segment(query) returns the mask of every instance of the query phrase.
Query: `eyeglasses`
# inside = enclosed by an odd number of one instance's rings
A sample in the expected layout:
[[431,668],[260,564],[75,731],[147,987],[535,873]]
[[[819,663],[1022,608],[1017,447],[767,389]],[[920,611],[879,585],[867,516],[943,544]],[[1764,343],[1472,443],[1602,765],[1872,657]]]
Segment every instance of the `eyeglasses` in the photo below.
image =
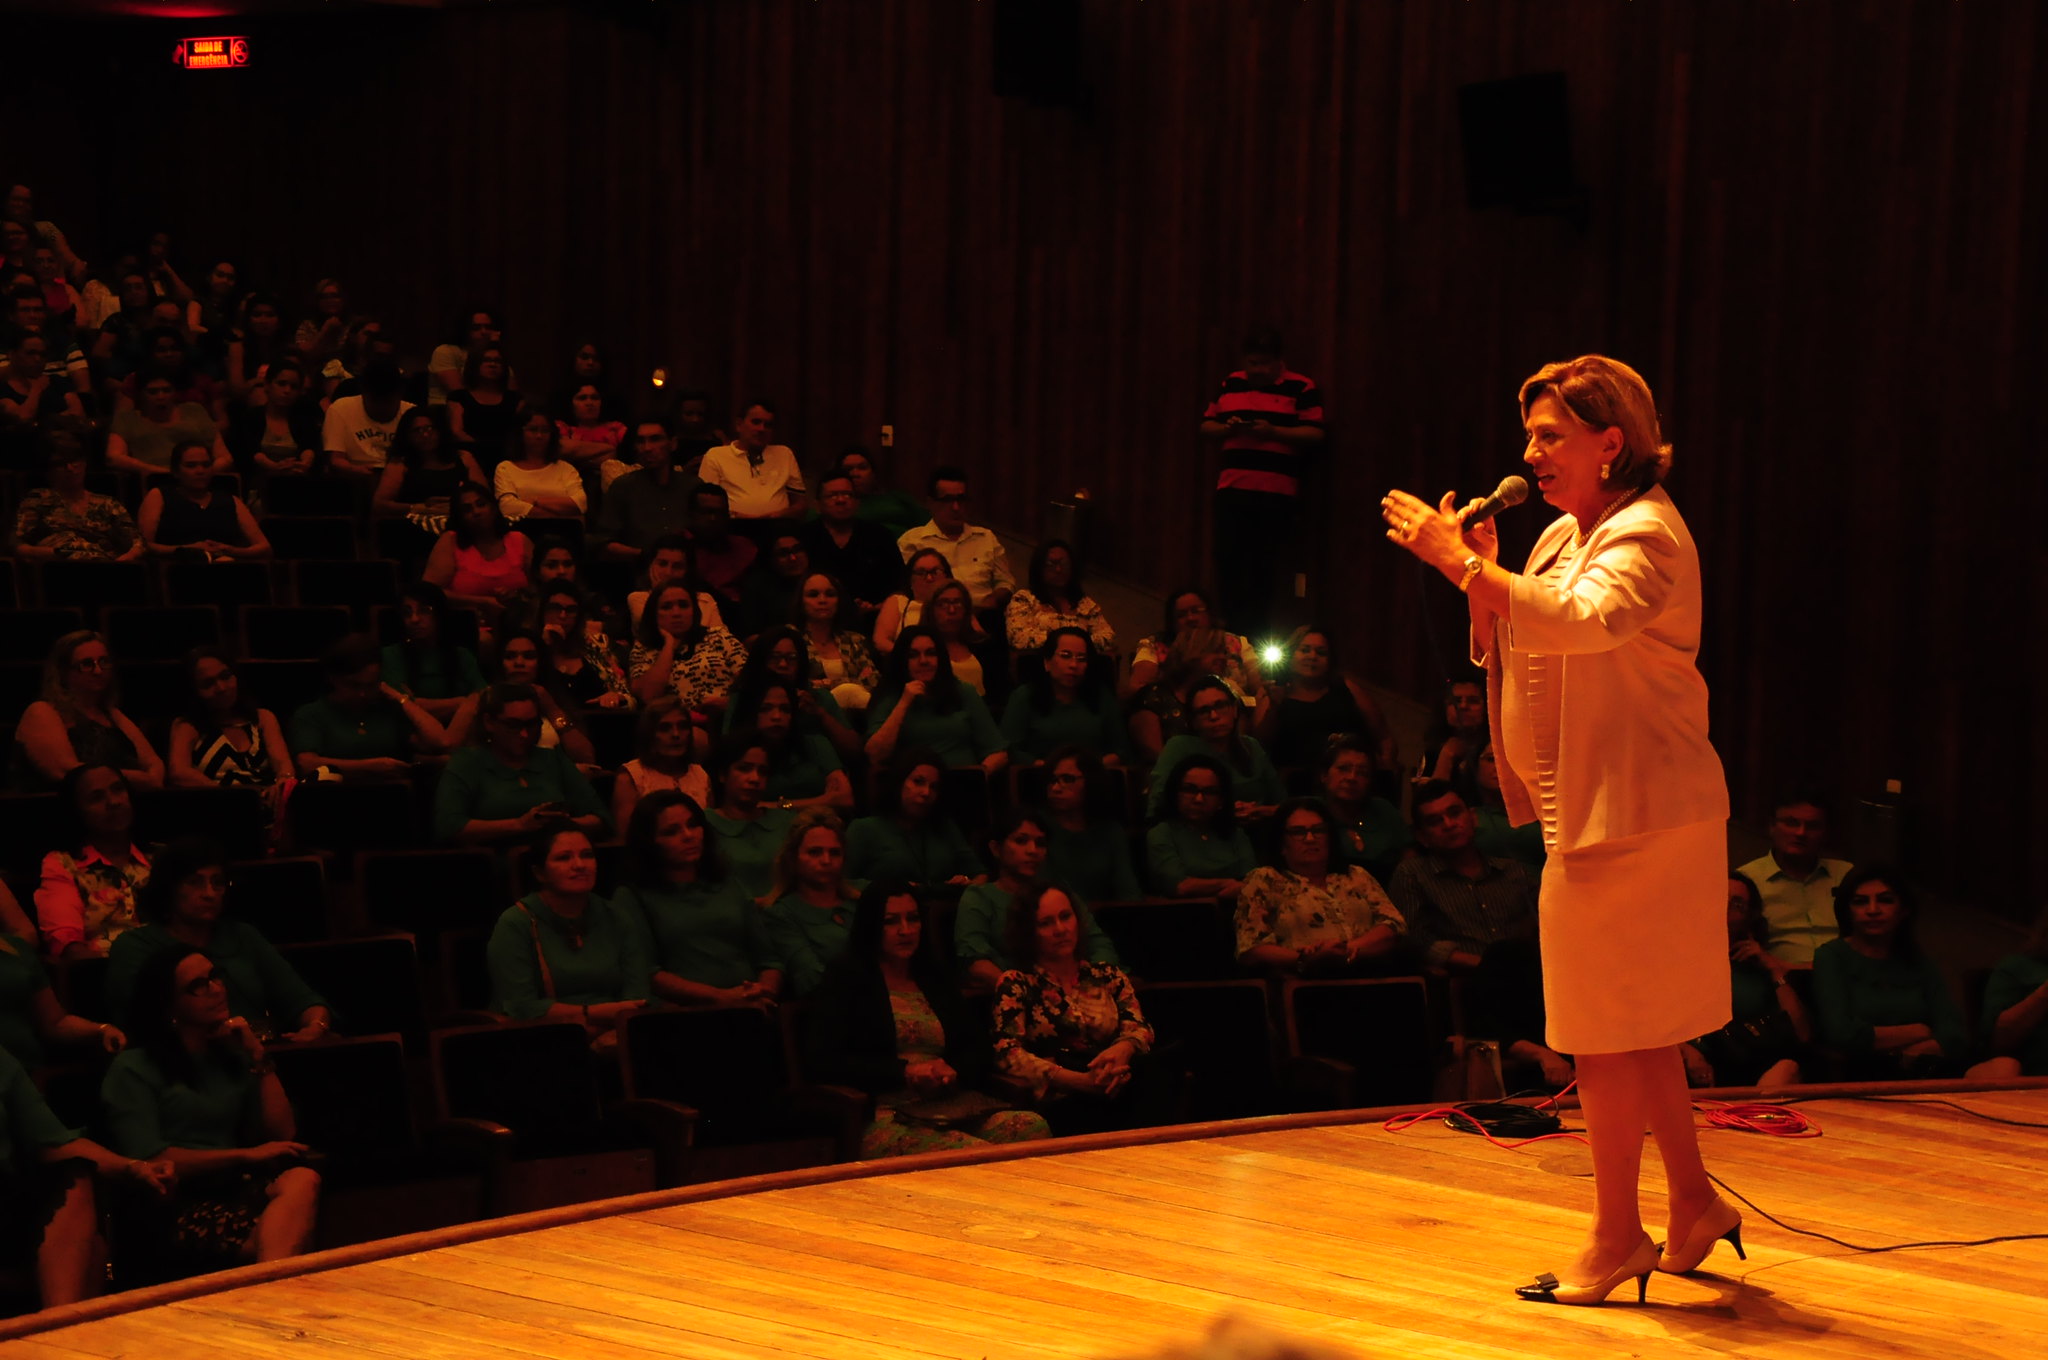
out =
[[1236,706],[1232,701],[1224,700],[1196,707],[1193,711],[1196,716],[1207,717],[1232,712]]
[[74,659],[72,663],[73,667],[80,670],[97,671],[111,670],[114,664],[110,657],[87,657]]
[[1182,796],[1205,798],[1219,797],[1221,793],[1220,787],[1216,785],[1203,785],[1183,784],[1179,791]]
[[216,970],[209,970],[208,972],[183,984],[181,991],[188,996],[200,996],[216,985],[224,986],[225,982],[221,974]]
[[1085,783],[1085,777],[1077,773],[1056,773],[1049,776],[1048,783],[1055,785],[1073,785]]
[[925,578],[939,577],[947,574],[943,567],[919,567],[912,569],[911,573],[914,577]]
[[1292,826],[1284,828],[1284,834],[1287,838],[1303,840],[1327,838],[1329,831],[1327,826],[1319,824],[1312,826]]
[[969,498],[964,494],[948,496],[936,496],[932,498],[934,503],[957,506],[965,504]]

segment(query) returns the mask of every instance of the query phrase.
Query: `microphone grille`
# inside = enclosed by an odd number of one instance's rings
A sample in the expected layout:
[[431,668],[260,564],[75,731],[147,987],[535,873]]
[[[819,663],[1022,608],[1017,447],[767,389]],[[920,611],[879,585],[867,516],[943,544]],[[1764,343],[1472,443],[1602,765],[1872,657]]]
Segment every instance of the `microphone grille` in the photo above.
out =
[[1529,492],[1529,483],[1520,475],[1511,475],[1502,479],[1494,495],[1507,505],[1519,505],[1525,500]]

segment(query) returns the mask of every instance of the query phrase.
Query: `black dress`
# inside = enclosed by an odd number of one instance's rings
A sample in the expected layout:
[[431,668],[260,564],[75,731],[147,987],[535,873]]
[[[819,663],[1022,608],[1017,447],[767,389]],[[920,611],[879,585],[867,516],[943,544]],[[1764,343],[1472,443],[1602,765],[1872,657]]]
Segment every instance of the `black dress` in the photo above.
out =
[[245,547],[247,542],[239,523],[234,496],[214,492],[203,506],[174,491],[166,490],[156,536],[159,544],[182,545],[211,541]]

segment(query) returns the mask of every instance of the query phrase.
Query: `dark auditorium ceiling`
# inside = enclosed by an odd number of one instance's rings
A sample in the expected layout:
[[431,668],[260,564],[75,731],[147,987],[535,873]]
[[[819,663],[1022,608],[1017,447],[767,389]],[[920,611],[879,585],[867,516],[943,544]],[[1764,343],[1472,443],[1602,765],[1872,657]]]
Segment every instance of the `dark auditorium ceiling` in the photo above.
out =
[[[0,12],[72,17],[99,15],[133,18],[184,21],[221,18],[297,17],[378,8],[438,9],[450,7],[449,0],[0,0]],[[452,0],[456,5],[476,0]]]

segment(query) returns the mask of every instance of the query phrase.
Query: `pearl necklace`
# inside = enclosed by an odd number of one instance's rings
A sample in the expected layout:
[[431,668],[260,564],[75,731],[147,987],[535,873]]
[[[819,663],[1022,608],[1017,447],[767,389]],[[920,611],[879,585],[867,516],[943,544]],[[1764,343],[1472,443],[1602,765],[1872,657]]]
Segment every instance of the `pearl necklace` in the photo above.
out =
[[1590,527],[1579,530],[1576,536],[1576,545],[1581,547],[1596,530],[1621,509],[1631,503],[1642,494],[1642,488],[1636,488],[1625,493],[1610,504],[1598,517]]

